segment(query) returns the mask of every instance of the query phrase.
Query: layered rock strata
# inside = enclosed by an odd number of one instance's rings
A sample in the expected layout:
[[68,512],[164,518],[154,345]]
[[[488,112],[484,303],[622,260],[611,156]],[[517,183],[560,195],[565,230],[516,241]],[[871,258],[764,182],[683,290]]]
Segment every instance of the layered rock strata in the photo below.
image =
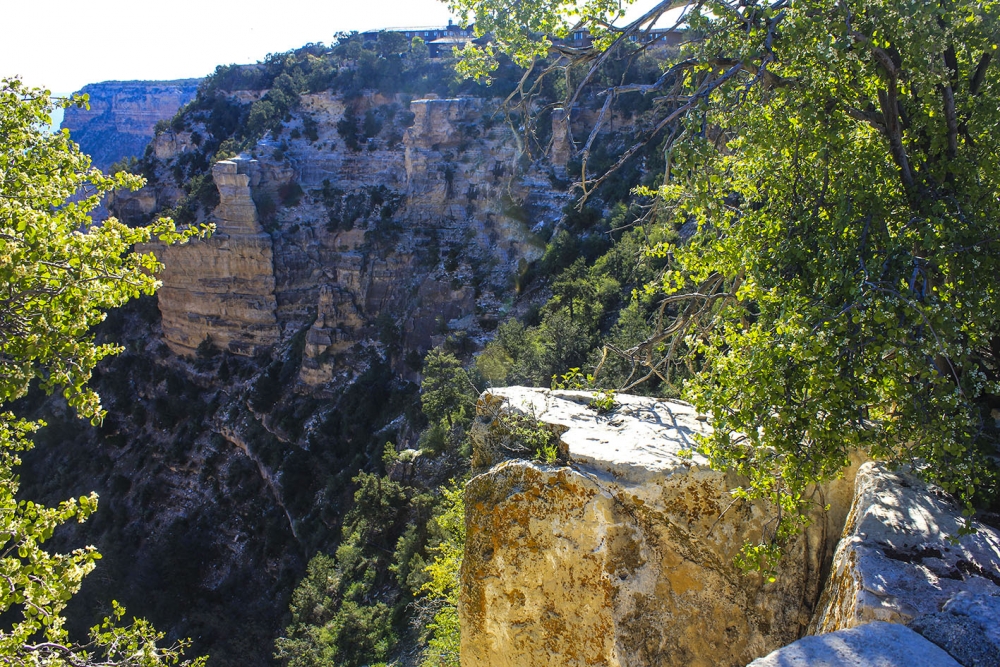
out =
[[200,79],[171,81],[111,81],[87,85],[77,93],[89,95],[89,108],[70,107],[66,110],[61,127],[69,129],[72,137],[80,146],[82,151],[92,156],[94,166],[104,171],[113,163],[126,157],[140,157],[153,136],[157,121],[172,119],[178,110],[194,98]]
[[[425,351],[457,332],[482,339],[504,314],[503,298],[521,267],[540,254],[541,245],[527,225],[556,225],[570,194],[555,191],[542,170],[521,165],[517,140],[505,125],[493,122],[490,102],[475,98],[406,100],[376,93],[349,99],[328,92],[302,95],[299,108],[282,132],[262,139],[254,151],[256,158],[243,200],[258,204],[254,231],[233,228],[250,213],[236,212],[231,197],[213,214],[225,245],[212,241],[169,250],[172,266],[163,275],[161,302],[165,336],[173,351],[188,355],[207,337],[220,346],[247,353],[274,342],[275,332],[283,343],[304,329],[306,337],[300,379],[311,387],[326,384],[358,358],[350,348],[384,343],[405,351]],[[113,206],[122,219],[144,223],[155,211],[179,205],[187,196],[170,172],[192,161],[193,133],[209,136],[202,120],[192,116],[183,132],[163,132],[152,142],[158,172],[154,184],[138,193],[122,193]],[[356,146],[344,138],[350,127],[357,129]],[[228,257],[211,257],[212,249],[228,253]]]
[[210,239],[193,241],[186,245],[157,248],[158,259],[166,266],[160,275],[163,285],[158,293],[159,307],[163,314],[163,338],[175,353],[189,354],[207,339],[211,344],[245,355],[251,355],[274,344],[278,339],[272,242],[271,237],[262,230],[250,189],[257,165],[251,160],[219,161],[213,168],[212,173],[221,200],[213,215],[217,230]]
[[[603,416],[588,408],[590,393],[507,388],[490,391],[493,397],[480,402],[490,420],[488,405],[502,399],[506,409],[531,415],[558,431],[568,465],[549,465],[523,460],[508,460],[471,479],[466,490],[468,538],[461,576],[462,663],[464,667],[555,665],[566,666],[741,665],[797,638],[805,629],[822,586],[823,562],[828,562],[850,503],[853,479],[838,481],[821,490],[818,500],[831,506],[829,514],[817,513],[809,530],[792,545],[775,582],[740,572],[732,563],[744,542],[759,539],[773,517],[759,506],[733,501],[730,491],[738,480],[708,468],[704,458],[681,456],[707,428],[688,404],[619,395],[617,409]],[[490,427],[481,422],[473,436],[480,448]]]

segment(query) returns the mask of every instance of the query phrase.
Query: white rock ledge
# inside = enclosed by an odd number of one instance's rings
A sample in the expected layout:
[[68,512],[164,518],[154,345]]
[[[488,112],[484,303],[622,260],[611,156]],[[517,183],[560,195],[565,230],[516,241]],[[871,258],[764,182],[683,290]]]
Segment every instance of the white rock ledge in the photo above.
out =
[[603,416],[587,407],[593,398],[593,391],[554,391],[538,388],[506,387],[487,391],[492,395],[506,399],[509,409],[532,415],[540,421],[569,428],[559,437],[567,445],[571,464],[582,472],[591,472],[602,478],[609,476],[619,484],[641,484],[675,474],[689,475],[695,467],[709,468],[707,460],[698,454],[688,457],[679,456],[681,450],[691,450],[696,446],[695,435],[709,435],[711,429],[690,404],[677,401],[664,401],[632,395],[617,395],[617,408]]
[[833,561],[832,571],[811,629],[817,633],[848,628],[875,620],[907,624],[922,616],[941,611],[951,599],[960,594],[995,598],[1000,595],[1000,533],[987,526],[980,526],[976,533],[964,536],[953,542],[951,538],[958,534],[962,519],[961,510],[948,497],[911,475],[889,471],[879,464],[866,463],[858,471],[854,502]]
[[858,627],[817,636],[808,636],[753,662],[747,667],[962,667],[950,655],[912,630],[902,625],[877,621]]

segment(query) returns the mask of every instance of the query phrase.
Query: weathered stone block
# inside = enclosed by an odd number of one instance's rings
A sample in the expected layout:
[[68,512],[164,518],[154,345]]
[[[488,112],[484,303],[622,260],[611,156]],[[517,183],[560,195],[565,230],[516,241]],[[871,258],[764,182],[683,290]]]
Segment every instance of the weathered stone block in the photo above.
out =
[[806,637],[751,663],[748,667],[959,667],[959,663],[944,651],[905,626],[877,621],[857,627],[818,636]]
[[843,536],[834,558],[830,578],[810,630],[820,633],[853,627],[874,620],[908,623],[921,616],[938,612],[959,593],[992,597],[1000,595],[1000,533],[986,526],[979,526],[978,532],[953,541],[962,524],[961,510],[942,492],[936,491],[912,475],[891,472],[876,463],[866,463],[859,469],[855,497]]
[[465,667],[556,665],[656,666],[663,665],[741,665],[797,638],[804,630],[822,586],[822,566],[831,555],[850,502],[853,479],[843,479],[823,489],[823,500],[834,507],[831,513],[817,512],[812,527],[792,546],[775,583],[738,571],[732,560],[746,540],[758,539],[771,516],[762,506],[733,502],[730,491],[738,480],[708,468],[702,457],[680,457],[707,428],[688,404],[620,395],[618,408],[605,416],[587,408],[590,393],[508,388],[490,391],[513,408],[559,428],[569,466],[552,466],[524,460],[509,460],[470,480],[466,493],[468,539],[462,573],[462,660]]

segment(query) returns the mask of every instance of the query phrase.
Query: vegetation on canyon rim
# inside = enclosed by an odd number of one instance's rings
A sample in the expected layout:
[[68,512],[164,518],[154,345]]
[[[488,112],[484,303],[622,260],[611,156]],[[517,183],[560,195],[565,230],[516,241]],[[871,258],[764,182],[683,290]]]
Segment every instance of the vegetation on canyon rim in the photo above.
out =
[[[45,133],[54,105],[85,104],[85,99],[52,100],[47,91],[29,88],[16,79],[0,80],[0,278],[3,294],[0,304],[0,401],[5,409],[35,386],[48,393],[59,390],[79,416],[98,424],[104,416],[99,397],[87,384],[98,361],[121,350],[113,344],[96,344],[92,328],[104,319],[104,312],[156,289],[158,263],[153,253],[132,251],[134,244],[157,239],[165,243],[183,242],[208,229],[177,231],[168,218],[146,227],[130,228],[112,219],[97,226],[88,215],[105,193],[117,188],[138,188],[142,180],[123,173],[108,177],[90,167],[90,158],[80,152],[66,132]],[[69,639],[61,612],[101,556],[91,547],[64,554],[50,554],[41,547],[59,525],[73,519],[83,522],[98,508],[95,494],[65,501],[53,508],[18,499],[20,453],[32,448],[32,434],[46,424],[40,421],[28,421],[7,410],[0,413],[0,570],[5,584],[0,588],[0,610],[15,620],[0,632],[0,653],[7,664],[146,665],[177,664],[184,643],[161,649],[156,643],[164,637],[142,619],[122,624],[126,611],[115,603],[111,617],[92,629],[88,644],[74,643]],[[68,200],[83,187],[87,196],[75,201]]]
[[[897,7],[892,2],[692,3],[684,15],[694,39],[667,63],[627,41],[669,5],[662,4],[623,36],[600,28],[618,2],[454,0],[451,4],[495,36],[494,47],[468,51],[466,72],[485,75],[495,60],[494,89],[454,80],[448,67],[426,61],[419,46],[385,36],[375,45],[347,35],[329,49],[316,44],[249,67],[221,67],[203,86],[198,99],[169,125],[179,131],[198,121],[197,147],[172,163],[172,174],[187,195],[175,211],[180,220],[203,219],[219,201],[207,170],[211,162],[257,146],[269,134],[281,146],[316,130],[287,123],[302,93],[331,90],[348,97],[376,89],[382,92],[505,95],[525,104],[512,124],[533,127],[527,112],[589,85],[588,102],[606,100],[633,120],[645,145],[632,148],[601,123],[569,170],[582,175],[587,199],[560,223],[541,260],[516,277],[519,291],[548,280],[552,298],[499,326],[492,341],[468,369],[469,343],[456,335],[425,359],[422,409],[408,413],[424,454],[467,459],[474,385],[517,383],[540,385],[576,366],[596,375],[595,386],[675,396],[683,380],[689,397],[714,419],[715,436],[702,447],[718,466],[735,468],[747,476],[746,498],[767,497],[779,507],[779,519],[745,557],[749,567],[773,568],[780,539],[797,529],[812,483],[836,475],[854,448],[893,460],[924,462],[927,474],[967,502],[993,492],[993,472],[983,461],[996,437],[997,310],[996,130],[995,3],[948,2]],[[456,579],[464,526],[458,487],[442,492],[388,478],[390,468],[407,464],[392,448],[368,461],[367,441],[322,435],[351,453],[341,476],[354,482],[352,510],[331,525],[341,539],[314,559],[292,599],[291,622],[277,646],[278,657],[290,665],[364,664],[391,659],[412,629],[429,665],[457,664]],[[355,152],[393,143],[390,119],[374,113],[345,119],[337,134]],[[275,360],[252,384],[250,403],[264,413],[275,406],[298,365],[293,356]],[[593,51],[552,46],[543,35],[562,35],[580,19],[600,38]],[[38,200],[58,204],[80,183],[87,164],[73,152],[74,175]],[[227,372],[234,359],[207,346],[197,363]],[[94,233],[83,203],[59,208],[76,225]],[[81,553],[65,586],[71,593],[95,556]],[[75,333],[82,338],[49,359],[88,350],[90,321]],[[2,190],[0,222],[6,226],[22,208]],[[100,408],[82,380],[75,387],[87,418]],[[308,510],[313,471],[295,468],[310,484],[290,484]],[[17,450],[10,451],[3,470],[11,504]],[[64,139],[37,136],[29,149],[46,155]],[[534,149],[545,146],[545,108],[536,116]],[[7,441],[27,447],[28,427],[18,432],[10,416]],[[75,300],[65,306],[80,319],[100,314]],[[262,90],[255,102],[241,105],[229,91]],[[110,226],[124,246],[144,231]],[[329,427],[360,429],[349,409]],[[354,225],[353,216],[331,208],[330,224]],[[92,510],[91,500],[66,509],[65,520]],[[504,50],[529,70],[522,86]],[[67,383],[43,369],[40,379],[53,387]],[[32,219],[44,223],[53,212],[46,203]],[[87,176],[100,187],[130,182]],[[30,375],[42,362],[15,367]],[[24,392],[28,376],[4,400]],[[599,175],[617,165],[618,180]],[[281,406],[291,421],[293,401]],[[630,202],[627,190],[644,183]],[[152,169],[149,155],[136,169]]]
[[[838,476],[853,452],[913,465],[964,503],[968,514],[995,494],[996,409],[1000,408],[1000,332],[998,161],[998,3],[961,0],[904,3],[878,0],[661,3],[622,32],[606,28],[619,15],[621,3],[602,0],[454,0],[448,5],[495,41],[466,49],[464,68],[471,75],[486,77],[501,51],[530,69],[521,91],[529,91],[539,77],[571,73],[584,82],[609,56],[611,42],[641,35],[669,9],[680,7],[691,39],[652,86],[624,81],[606,91],[607,101],[630,95],[654,96],[659,114],[650,136],[666,155],[665,179],[658,189],[658,216],[672,224],[697,223],[697,232],[684,243],[651,243],[646,253],[666,260],[666,268],[643,288],[661,305],[654,333],[640,344],[618,351],[643,377],[667,380],[678,363],[693,367],[684,394],[711,417],[714,433],[699,446],[716,467],[736,470],[748,479],[738,498],[768,498],[778,509],[770,532],[744,551],[745,564],[767,570],[775,566],[781,541],[801,528],[815,483]],[[575,26],[588,26],[598,38],[595,49],[582,52],[553,45],[546,35],[565,36]],[[593,134],[584,149],[583,193],[601,180],[585,171]]]

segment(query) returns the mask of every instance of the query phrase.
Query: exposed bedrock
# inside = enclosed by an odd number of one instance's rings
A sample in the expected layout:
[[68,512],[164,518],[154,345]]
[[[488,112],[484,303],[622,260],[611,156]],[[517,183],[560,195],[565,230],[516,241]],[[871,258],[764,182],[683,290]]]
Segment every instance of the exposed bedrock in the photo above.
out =
[[219,161],[213,168],[213,177],[220,194],[220,203],[215,212],[216,231],[210,239],[156,250],[165,267],[160,276],[164,286],[158,291],[159,307],[163,317],[163,333],[165,341],[176,353],[189,354],[208,337],[216,345],[247,355],[278,341],[272,239],[261,227],[249,187],[256,167],[255,160]]
[[106,170],[113,163],[125,157],[140,157],[153,136],[156,123],[162,120],[170,120],[178,110],[194,98],[200,79],[172,81],[111,81],[87,85],[77,93],[89,95],[89,109],[72,106],[67,109],[61,126],[70,130],[72,138],[80,145],[82,151],[92,156],[94,166]]
[[884,622],[874,622],[859,627],[842,630],[823,635],[806,637],[753,662],[747,667],[959,667],[960,663],[956,662],[949,654],[905,626]]
[[[212,170],[223,201],[209,218],[219,229],[211,240],[165,250],[160,300],[165,339],[175,352],[189,355],[209,336],[213,344],[245,355],[275,343],[285,344],[300,331],[306,335],[300,379],[309,386],[325,385],[348,364],[353,346],[375,344],[388,334],[403,351],[426,351],[457,331],[482,338],[506,312],[503,296],[527,262],[539,256],[541,246],[530,227],[557,224],[570,194],[554,190],[548,176],[549,164],[523,165],[516,139],[506,126],[492,123],[492,102],[474,98],[409,100],[373,94],[348,100],[329,92],[304,95],[280,140],[262,138],[254,151],[258,159],[233,158],[238,172]],[[192,141],[194,131],[207,137],[208,130],[196,119],[186,131],[160,133],[152,143],[158,177],[143,191],[116,196],[113,208],[124,221],[144,222],[157,211],[182,204],[186,196],[170,172],[198,149]],[[350,147],[341,132],[365,118],[379,119],[380,128],[362,147]]]
[[[462,660],[464,666],[740,666],[776,650],[754,665],[849,667],[943,665],[998,667],[1000,657],[1000,533],[987,525],[958,539],[962,511],[945,494],[912,476],[869,461],[847,471],[845,478],[817,489],[816,500],[831,507],[825,514],[817,510],[807,531],[788,549],[775,582],[738,572],[732,560],[745,541],[758,539],[770,515],[764,507],[731,501],[736,478],[709,469],[702,458],[680,456],[707,427],[687,404],[621,395],[617,409],[603,416],[588,407],[592,394],[513,387],[493,390],[482,399],[473,437],[480,459],[497,465],[468,482],[466,497],[468,538],[462,573]],[[500,409],[532,415],[559,435],[566,466],[517,459],[499,461],[496,413]]]
[[961,664],[967,667],[995,667],[1000,664],[1000,532],[988,526],[978,524],[976,533],[955,539],[962,524],[961,510],[944,494],[909,474],[889,471],[879,465],[866,462],[858,472],[854,502],[834,558],[830,577],[810,629],[817,634],[855,627],[875,620],[907,625],[946,650]]
[[[820,490],[816,500],[832,505],[830,513],[817,512],[811,527],[791,547],[776,581],[769,583],[759,576],[741,574],[732,561],[745,541],[758,539],[772,515],[750,503],[733,503],[730,491],[738,480],[710,469],[703,458],[680,455],[706,427],[688,404],[619,395],[619,407],[606,416],[589,409],[590,393],[513,387],[490,391],[507,401],[507,408],[533,415],[560,431],[570,464],[562,466],[519,460],[508,460],[469,481],[466,494],[468,538],[462,573],[462,660],[464,667],[549,665],[578,666],[742,665],[798,638],[804,632],[821,591],[823,576],[850,505],[853,482],[851,475]],[[477,427],[480,443],[488,426]]]

